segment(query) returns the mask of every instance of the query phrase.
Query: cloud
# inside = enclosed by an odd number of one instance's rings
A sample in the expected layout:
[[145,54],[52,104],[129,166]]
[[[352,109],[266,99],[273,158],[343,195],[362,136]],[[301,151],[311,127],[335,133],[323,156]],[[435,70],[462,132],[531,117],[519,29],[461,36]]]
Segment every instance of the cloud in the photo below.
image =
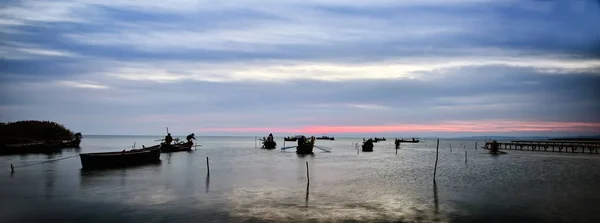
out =
[[11,42],[3,42],[0,46],[0,56],[5,59],[14,60],[33,60],[54,58],[69,57],[74,57],[78,54],[62,50],[54,49],[49,49],[29,44],[23,44]]
[[215,134],[264,132],[268,130],[344,132],[350,134],[358,131],[411,132],[417,131],[472,134],[486,132],[534,131],[554,134],[596,131],[595,127],[580,124],[600,122],[599,111],[600,61],[596,54],[600,32],[598,7],[590,7],[591,1],[554,1],[541,3],[534,1],[449,0],[445,1],[337,1],[310,0],[272,1],[157,1],[117,1],[113,0],[49,1],[10,1],[0,11],[0,31],[4,41],[0,47],[0,88],[1,121],[38,118],[55,120],[84,132],[112,134],[152,134],[167,125],[182,131],[211,131]]
[[394,126],[389,125],[381,126],[314,126],[295,128],[216,128],[198,129],[195,131],[204,132],[233,132],[237,133],[254,132],[264,132],[293,133],[301,133],[316,134],[326,132],[334,132],[339,134],[350,133],[378,133],[391,132],[395,133],[418,132],[459,132],[478,133],[483,132],[487,133],[506,132],[547,132],[551,131],[574,132],[588,131],[600,133],[600,123],[542,122],[530,122],[497,120],[485,120],[476,122],[460,121],[445,122],[438,124],[410,124]]

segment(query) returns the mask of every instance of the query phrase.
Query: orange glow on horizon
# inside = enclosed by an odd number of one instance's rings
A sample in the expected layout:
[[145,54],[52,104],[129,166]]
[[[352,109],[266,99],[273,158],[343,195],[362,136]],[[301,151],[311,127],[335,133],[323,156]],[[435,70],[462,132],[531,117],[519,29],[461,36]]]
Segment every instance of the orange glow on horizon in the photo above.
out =
[[484,121],[472,122],[454,121],[452,122],[446,122],[439,124],[414,124],[398,125],[376,126],[319,126],[289,127],[283,128],[279,127],[267,128],[269,127],[247,128],[209,128],[197,129],[201,132],[291,132],[311,134],[317,134],[326,133],[330,134],[339,133],[371,133],[394,132],[473,132],[481,133],[482,132],[538,132],[551,131],[574,132],[600,132],[600,123],[566,122],[538,122],[516,121]]

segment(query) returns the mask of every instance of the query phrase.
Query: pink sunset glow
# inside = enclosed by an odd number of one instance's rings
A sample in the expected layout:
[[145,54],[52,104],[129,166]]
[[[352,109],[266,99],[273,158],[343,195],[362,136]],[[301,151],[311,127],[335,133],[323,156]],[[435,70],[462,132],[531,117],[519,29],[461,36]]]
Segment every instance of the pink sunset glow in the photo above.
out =
[[538,122],[516,121],[499,121],[494,121],[462,122],[463,121],[446,122],[438,124],[413,124],[399,125],[377,126],[321,126],[291,127],[284,128],[278,127],[269,128],[265,127],[249,128],[208,128],[198,129],[199,132],[232,132],[236,133],[247,132],[291,132],[311,134],[330,133],[371,133],[394,132],[472,132],[480,133],[485,132],[544,132],[551,131],[574,132],[586,132],[595,133],[600,132],[600,123],[564,122]]

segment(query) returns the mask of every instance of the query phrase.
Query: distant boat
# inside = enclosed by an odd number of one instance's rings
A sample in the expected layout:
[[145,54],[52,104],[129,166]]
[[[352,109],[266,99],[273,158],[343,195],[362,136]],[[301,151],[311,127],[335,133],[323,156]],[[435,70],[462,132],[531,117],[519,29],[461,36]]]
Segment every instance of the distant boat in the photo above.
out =
[[335,138],[333,137],[331,137],[323,135],[323,136],[318,137],[315,139],[320,140],[335,140]]
[[187,142],[183,143],[179,143],[166,145],[167,144],[161,143],[160,145],[156,145],[148,148],[160,147],[161,153],[167,153],[185,151],[192,151],[193,142]]
[[418,139],[413,138],[411,139],[396,139],[396,142],[411,143],[419,143],[420,140],[417,138]]
[[373,139],[373,143],[374,141],[375,143],[381,141],[386,141],[386,138],[385,137],[381,138],[376,137]]
[[95,169],[108,168],[123,167],[153,163],[160,162],[161,146],[152,146],[152,147],[140,149],[133,149],[128,151],[112,152],[90,153],[80,154],[81,163],[83,169]]
[[302,135],[298,135],[294,136],[289,136],[284,138],[284,141],[297,141],[300,137],[301,139]]

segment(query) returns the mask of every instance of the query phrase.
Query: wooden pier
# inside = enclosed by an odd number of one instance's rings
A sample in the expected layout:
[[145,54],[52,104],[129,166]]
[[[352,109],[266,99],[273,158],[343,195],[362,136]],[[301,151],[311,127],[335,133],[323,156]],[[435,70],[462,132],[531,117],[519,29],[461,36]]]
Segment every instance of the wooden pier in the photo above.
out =
[[[600,147],[600,141],[554,141],[556,140],[548,141],[526,141],[518,140],[520,141],[502,142],[498,142],[499,149],[510,150],[540,151],[551,152],[560,152],[581,153],[598,154]],[[484,148],[487,149],[491,147],[492,142],[486,142]]]

